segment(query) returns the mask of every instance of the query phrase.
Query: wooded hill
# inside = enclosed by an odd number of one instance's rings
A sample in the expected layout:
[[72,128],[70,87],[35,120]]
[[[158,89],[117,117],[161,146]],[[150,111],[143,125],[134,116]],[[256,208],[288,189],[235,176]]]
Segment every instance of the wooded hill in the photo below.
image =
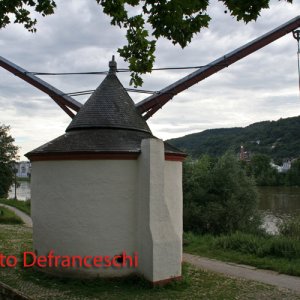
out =
[[228,150],[232,150],[237,153],[240,151],[240,146],[243,145],[246,151],[249,151],[253,154],[265,154],[277,161],[288,158],[295,158],[300,156],[300,116],[277,120],[275,121],[266,121],[255,123],[243,128],[241,127],[230,128],[212,129],[206,130],[202,132],[188,135],[178,138],[168,140],[169,143],[184,151],[193,157],[198,157],[203,154],[208,154],[212,156],[220,156]]

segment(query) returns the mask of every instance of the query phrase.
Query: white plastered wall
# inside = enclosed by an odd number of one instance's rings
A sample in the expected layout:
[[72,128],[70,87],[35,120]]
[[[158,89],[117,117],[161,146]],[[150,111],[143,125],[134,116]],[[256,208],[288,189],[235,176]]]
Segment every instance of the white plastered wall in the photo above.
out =
[[182,244],[182,163],[177,161],[165,161],[164,146],[162,140],[152,139],[142,140],[142,152],[137,160],[96,160],[38,161],[32,163],[32,210],[34,247],[39,255],[47,255],[51,249],[57,255],[75,255],[86,256],[107,255],[112,256],[121,254],[123,250],[128,254],[138,253],[139,268],[96,268],[88,269],[83,267],[79,270],[65,269],[58,270],[59,275],[77,276],[81,277],[94,276],[121,276],[137,272],[141,274],[147,279],[153,282],[171,279],[181,276]]
[[138,230],[137,235],[139,259],[139,270],[149,281],[156,282],[181,277],[182,243],[182,176],[181,162],[165,161],[164,146],[162,140],[152,139],[142,140],[142,152],[139,158],[139,174],[138,211]]
[[[47,255],[51,249],[57,255],[103,256],[107,255],[112,256],[120,254],[124,251],[131,256],[135,250],[136,238],[136,196],[137,160],[79,160],[69,161],[43,161],[33,162],[32,169],[32,210],[34,247],[39,255]],[[111,268],[81,268],[79,272],[68,268],[59,271],[65,274],[79,276],[117,276],[124,275],[137,271],[133,268],[123,268],[119,269]]]

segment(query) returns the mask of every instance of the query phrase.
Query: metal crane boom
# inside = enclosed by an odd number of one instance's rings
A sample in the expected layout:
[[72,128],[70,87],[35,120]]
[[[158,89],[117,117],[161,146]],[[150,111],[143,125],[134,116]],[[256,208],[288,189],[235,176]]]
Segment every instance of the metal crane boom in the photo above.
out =
[[300,27],[300,16],[298,16],[269,32],[256,39],[233,51],[208,64],[208,65],[194,72],[172,84],[163,89],[157,94],[151,96],[136,104],[137,109],[141,114],[145,113],[144,117],[146,120],[150,117],[177,94],[197,83],[212,75],[254,52],[260,49],[285,35],[290,32]]
[[69,108],[77,112],[79,111],[82,106],[82,104],[51,85],[22,68],[18,66],[6,59],[0,56],[0,66],[37,88],[49,95],[72,119],[75,115]]

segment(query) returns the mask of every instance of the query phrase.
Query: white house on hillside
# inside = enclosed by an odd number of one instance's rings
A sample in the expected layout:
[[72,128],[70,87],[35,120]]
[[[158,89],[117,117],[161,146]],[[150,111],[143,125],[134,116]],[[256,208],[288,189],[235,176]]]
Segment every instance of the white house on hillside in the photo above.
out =
[[31,163],[28,161],[21,161],[16,164],[17,174],[16,172],[17,177],[25,178],[29,178],[31,173]]
[[288,171],[291,167],[291,165],[292,161],[288,159],[289,160],[286,160],[284,161],[282,166],[279,166],[277,165],[272,162],[270,164],[273,168],[278,169],[276,170],[280,173],[284,173]]

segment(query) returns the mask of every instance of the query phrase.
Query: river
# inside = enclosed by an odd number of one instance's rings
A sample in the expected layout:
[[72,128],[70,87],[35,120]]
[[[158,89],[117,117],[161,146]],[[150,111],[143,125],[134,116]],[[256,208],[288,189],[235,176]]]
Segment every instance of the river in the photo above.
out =
[[265,228],[267,232],[275,234],[279,231],[277,225],[282,220],[289,216],[296,215],[300,215],[300,187],[258,187],[259,197],[259,210],[263,212],[264,216],[264,223],[263,227]]
[[[278,232],[277,223],[288,216],[295,215],[300,215],[300,188],[294,187],[258,187],[259,197],[259,210],[263,212],[264,216],[264,227],[269,233],[274,233]],[[31,198],[30,190],[30,182],[20,182],[20,185],[17,189],[17,200],[26,200]],[[14,198],[14,187],[12,187],[9,193],[9,198]]]
[[[31,198],[30,183],[31,182],[25,181],[21,181],[20,183],[19,181],[19,186],[17,187],[16,194],[18,200],[27,200]],[[10,190],[8,196],[8,198],[14,199],[15,197],[15,190],[14,185],[13,185]]]
[[260,198],[259,203],[259,209],[261,210],[268,211],[275,215],[282,215],[286,214],[291,215],[296,214],[300,214],[300,188],[296,187],[259,187],[258,189]]

